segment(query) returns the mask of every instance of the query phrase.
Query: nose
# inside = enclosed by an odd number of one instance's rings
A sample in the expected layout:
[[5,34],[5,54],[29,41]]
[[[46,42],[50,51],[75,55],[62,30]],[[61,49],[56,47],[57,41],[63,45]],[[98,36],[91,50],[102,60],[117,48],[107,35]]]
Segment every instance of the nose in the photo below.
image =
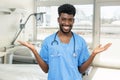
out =
[[70,23],[67,19],[65,22],[65,25],[69,25]]
[[71,20],[67,19],[64,21],[65,26],[66,25],[69,25],[73,22]]

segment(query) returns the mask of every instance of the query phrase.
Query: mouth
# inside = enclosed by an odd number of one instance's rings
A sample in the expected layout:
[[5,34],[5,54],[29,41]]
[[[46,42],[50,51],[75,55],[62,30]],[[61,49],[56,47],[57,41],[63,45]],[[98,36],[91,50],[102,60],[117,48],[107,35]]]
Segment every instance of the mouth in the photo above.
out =
[[63,26],[63,29],[68,31],[69,30],[72,28],[69,26]]

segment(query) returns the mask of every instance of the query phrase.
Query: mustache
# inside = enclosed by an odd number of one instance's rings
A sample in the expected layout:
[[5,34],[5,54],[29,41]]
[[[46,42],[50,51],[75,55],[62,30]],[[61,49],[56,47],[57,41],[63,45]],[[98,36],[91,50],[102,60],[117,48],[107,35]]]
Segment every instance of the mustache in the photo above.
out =
[[72,25],[62,25],[60,26],[65,26],[72,27]]

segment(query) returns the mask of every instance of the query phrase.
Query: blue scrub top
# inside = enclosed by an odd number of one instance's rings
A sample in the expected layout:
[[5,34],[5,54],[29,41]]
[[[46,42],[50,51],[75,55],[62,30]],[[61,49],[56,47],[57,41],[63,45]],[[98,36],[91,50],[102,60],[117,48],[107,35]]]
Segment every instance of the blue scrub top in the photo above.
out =
[[53,34],[48,37],[44,40],[40,51],[40,55],[43,60],[49,65],[48,78],[48,80],[82,80],[82,76],[80,72],[78,70],[78,66],[81,66],[89,57],[90,56],[87,47],[85,40],[80,36],[74,33],[72,34],[74,34],[75,42],[75,53],[73,53],[74,51],[74,41],[73,37],[71,38],[69,43],[67,44],[62,43],[59,38],[60,37],[56,36],[56,41],[57,39],[58,45],[55,41],[52,46],[52,44],[51,44],[54,40],[55,34]]

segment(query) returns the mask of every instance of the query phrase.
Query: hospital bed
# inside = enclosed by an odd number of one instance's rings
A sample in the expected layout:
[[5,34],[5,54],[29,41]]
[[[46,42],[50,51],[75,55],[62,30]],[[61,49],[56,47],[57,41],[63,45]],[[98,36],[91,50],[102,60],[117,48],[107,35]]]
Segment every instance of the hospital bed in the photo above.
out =
[[[40,67],[36,64],[0,64],[0,80],[47,80],[47,74],[42,71]],[[120,70],[118,69],[117,69],[101,68],[96,66],[96,67],[93,68],[91,72],[90,70],[90,74],[89,72],[88,75],[84,76],[83,79],[84,80],[120,80],[119,73],[120,75]]]
[[[113,46],[111,47],[106,51],[102,52],[102,53],[97,55],[94,60],[86,75],[84,77],[83,75],[83,80],[120,80],[120,60],[119,62],[120,54],[116,52],[113,52],[115,51],[111,48],[114,47],[115,47],[115,45],[111,45]],[[20,79],[25,80],[47,80],[47,74],[45,74],[37,64],[1,64],[0,67],[0,80],[22,80]],[[22,52],[23,48],[24,47],[15,47],[12,51],[12,48],[9,52],[12,54],[17,54],[19,57],[18,52]],[[13,59],[9,59],[7,60],[11,60]],[[24,48],[25,49],[27,50],[27,48]],[[19,48],[19,51],[18,50]],[[23,56],[23,53],[22,54]],[[24,54],[25,56],[25,53]]]
[[[34,55],[31,50],[24,46],[20,45],[16,45],[16,46],[6,49],[6,51],[3,52],[7,54],[5,56],[5,61],[1,61],[4,63],[9,64],[37,64],[37,62]],[[31,44],[35,45],[36,50],[39,52],[40,48],[40,43],[35,42],[37,43],[33,43]],[[4,53],[2,52],[4,51],[0,51],[0,53]]]
[[34,64],[0,64],[0,80],[47,80],[47,74],[43,72],[39,66],[40,65]]

